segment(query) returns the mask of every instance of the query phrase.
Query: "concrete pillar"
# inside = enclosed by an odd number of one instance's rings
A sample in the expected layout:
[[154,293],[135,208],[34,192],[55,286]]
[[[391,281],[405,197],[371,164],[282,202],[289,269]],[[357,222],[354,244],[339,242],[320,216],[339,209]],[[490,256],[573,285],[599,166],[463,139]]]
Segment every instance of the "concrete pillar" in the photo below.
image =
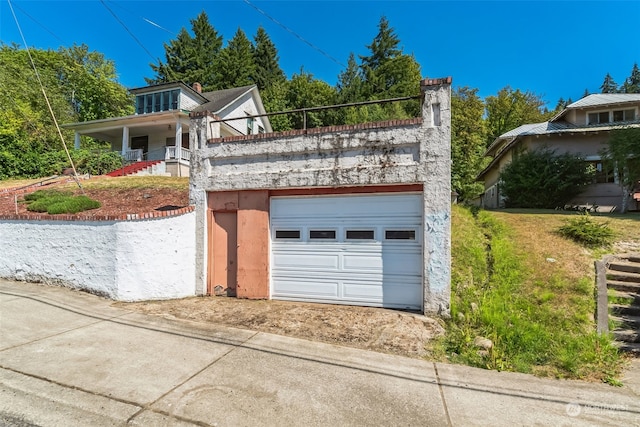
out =
[[190,165],[190,204],[195,205],[196,219],[195,241],[196,245],[195,255],[196,275],[195,291],[196,295],[202,295],[206,293],[207,277],[207,270],[209,251],[207,243],[208,229],[211,218],[211,212],[208,207],[207,198],[207,193],[203,188],[202,184],[207,178],[207,168],[205,160],[207,141],[212,138],[211,134],[212,122],[215,117],[208,112],[190,113],[189,140],[189,147],[191,152]]
[[451,77],[440,79],[423,79],[421,86],[423,99],[422,112],[423,121],[422,128],[423,136],[420,151],[420,159],[424,174],[423,191],[424,226],[423,248],[424,260],[423,268],[424,292],[424,314],[435,314],[446,317],[450,315],[451,277],[451,132]]
[[74,135],[74,147],[76,150],[80,149],[81,142],[80,135],[77,131],[76,131]]

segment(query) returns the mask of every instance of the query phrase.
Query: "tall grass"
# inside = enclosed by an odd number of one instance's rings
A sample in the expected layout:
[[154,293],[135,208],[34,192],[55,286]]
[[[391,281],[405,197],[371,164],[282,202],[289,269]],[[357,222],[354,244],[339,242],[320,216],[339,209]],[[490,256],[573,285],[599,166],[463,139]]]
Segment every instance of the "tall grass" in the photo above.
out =
[[[596,335],[594,319],[595,304],[593,279],[588,276],[575,280],[560,269],[539,272],[528,260],[534,255],[526,249],[526,243],[512,229],[490,212],[480,211],[476,218],[466,209],[455,206],[452,245],[453,260],[452,283],[452,316],[447,325],[448,332],[442,342],[442,349],[451,361],[492,369],[514,371],[559,377],[596,379],[613,383],[620,370],[621,360],[609,337]],[[493,347],[485,351],[473,344],[476,336],[492,340]]]

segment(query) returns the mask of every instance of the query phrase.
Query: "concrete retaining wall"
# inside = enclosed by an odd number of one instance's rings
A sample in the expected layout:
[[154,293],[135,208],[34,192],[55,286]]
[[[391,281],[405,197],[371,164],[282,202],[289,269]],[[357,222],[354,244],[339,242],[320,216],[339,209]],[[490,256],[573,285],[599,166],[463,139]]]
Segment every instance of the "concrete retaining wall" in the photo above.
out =
[[34,281],[67,286],[124,301],[176,298],[195,295],[195,212],[177,216],[134,221],[48,221],[26,220],[0,220],[0,240],[2,247],[0,258],[0,277],[18,280]]

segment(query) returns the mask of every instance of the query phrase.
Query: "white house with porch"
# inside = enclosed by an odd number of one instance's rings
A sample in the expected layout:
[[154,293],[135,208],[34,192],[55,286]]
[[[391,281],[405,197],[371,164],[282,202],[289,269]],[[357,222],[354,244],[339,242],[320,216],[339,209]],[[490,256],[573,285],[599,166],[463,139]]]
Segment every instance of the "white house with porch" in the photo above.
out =
[[163,167],[153,169],[174,176],[188,176],[190,159],[189,140],[190,112],[206,111],[224,120],[221,125],[222,136],[234,136],[264,133],[272,131],[268,118],[254,116],[266,113],[256,85],[208,92],[202,92],[200,84],[194,83],[192,88],[180,82],[172,82],[133,89],[129,91],[135,96],[135,115],[67,124],[62,126],[75,132],[75,149],[80,148],[81,137],[86,136],[110,143],[113,150],[119,151],[127,164],[146,161],[158,161]]

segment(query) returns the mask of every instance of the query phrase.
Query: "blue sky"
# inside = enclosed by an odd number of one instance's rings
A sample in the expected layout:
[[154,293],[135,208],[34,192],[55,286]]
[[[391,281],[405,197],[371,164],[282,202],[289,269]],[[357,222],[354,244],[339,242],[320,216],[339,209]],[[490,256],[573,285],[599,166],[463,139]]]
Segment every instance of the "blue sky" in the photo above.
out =
[[[578,100],[587,88],[592,93],[597,92],[607,72],[620,84],[629,76],[634,63],[640,62],[640,0],[610,1],[312,1],[301,0],[269,1],[247,0],[222,1],[200,0],[145,1],[81,0],[72,1],[10,0],[29,47],[56,49],[60,46],[84,43],[115,61],[120,82],[130,88],[146,85],[143,77],[153,77],[149,64],[155,58],[164,58],[163,44],[173,39],[182,26],[190,30],[190,20],[205,9],[212,24],[225,40],[229,40],[240,26],[251,39],[260,25],[264,27],[278,49],[282,68],[289,77],[303,69],[333,85],[351,53],[367,55],[366,47],[377,33],[377,25],[382,15],[386,16],[400,39],[405,52],[414,54],[421,67],[423,76],[436,77],[453,76],[453,85],[478,88],[481,97],[495,94],[504,86],[536,92],[553,108],[559,98]],[[7,0],[0,0],[0,39],[5,43],[23,44]]]

